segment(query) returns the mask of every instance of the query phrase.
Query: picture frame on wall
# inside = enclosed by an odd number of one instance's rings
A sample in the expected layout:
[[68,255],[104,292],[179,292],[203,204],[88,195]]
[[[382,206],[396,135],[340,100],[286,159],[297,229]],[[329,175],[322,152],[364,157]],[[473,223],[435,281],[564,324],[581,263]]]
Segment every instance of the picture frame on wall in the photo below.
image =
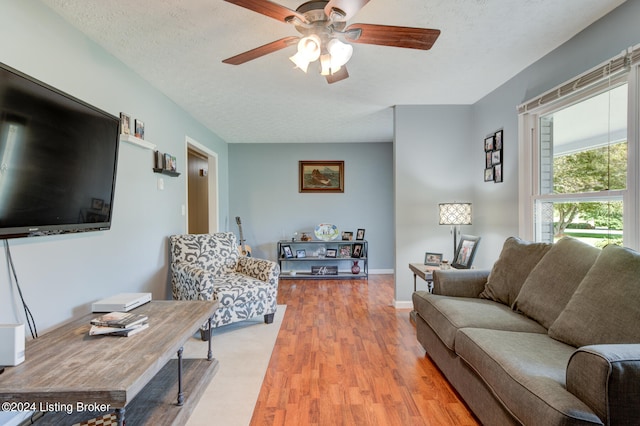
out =
[[144,122],[138,119],[135,119],[135,137],[139,138],[140,139],[144,139],[145,127]]
[[344,161],[299,161],[299,193],[344,193]]
[[490,182],[499,183],[503,182],[503,142],[504,144],[503,135],[503,128],[484,138],[484,151],[485,155],[484,160],[484,182]]
[[494,179],[494,168],[492,167],[490,167],[485,169],[484,177],[484,181],[486,182],[493,181]]
[[493,135],[486,138],[485,137],[484,143],[484,147],[485,151],[492,151],[494,148],[494,137]]
[[120,134],[130,135],[131,133],[130,122],[131,124],[131,118],[128,114],[121,112],[120,115]]

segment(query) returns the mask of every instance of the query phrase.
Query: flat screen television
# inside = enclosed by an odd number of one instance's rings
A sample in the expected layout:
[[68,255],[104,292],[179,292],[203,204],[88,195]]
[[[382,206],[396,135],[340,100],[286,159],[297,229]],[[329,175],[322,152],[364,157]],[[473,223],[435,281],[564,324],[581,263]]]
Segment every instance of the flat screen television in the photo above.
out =
[[99,109],[0,63],[0,239],[111,229],[119,143],[119,118]]

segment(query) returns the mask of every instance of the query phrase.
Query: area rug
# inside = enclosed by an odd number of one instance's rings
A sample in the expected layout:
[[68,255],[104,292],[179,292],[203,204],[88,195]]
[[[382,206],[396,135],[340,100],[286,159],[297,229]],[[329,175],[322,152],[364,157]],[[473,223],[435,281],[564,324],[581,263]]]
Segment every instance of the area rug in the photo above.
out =
[[[279,305],[272,324],[265,324],[262,317],[232,324],[214,329],[212,345],[213,355],[220,363],[219,369],[196,406],[186,426],[245,426],[249,425],[261,387],[286,310],[286,305]],[[198,335],[189,340],[184,347],[184,358],[200,358],[207,354],[207,343],[200,340]]]

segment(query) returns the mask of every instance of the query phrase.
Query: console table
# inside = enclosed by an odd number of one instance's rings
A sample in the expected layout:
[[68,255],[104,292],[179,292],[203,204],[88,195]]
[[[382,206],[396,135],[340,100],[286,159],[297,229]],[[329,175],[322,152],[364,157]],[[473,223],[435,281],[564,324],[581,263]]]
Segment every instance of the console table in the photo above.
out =
[[[0,377],[0,402],[14,404],[13,410],[44,411],[43,424],[71,424],[79,418],[86,421],[94,412],[116,411],[119,426],[124,424],[125,410],[128,424],[184,424],[207,385],[218,369],[218,361],[212,358],[210,339],[207,358],[182,361],[182,347],[217,310],[218,301],[152,301],[131,311],[149,316],[149,328],[131,337],[89,336],[90,320],[100,314],[90,314],[62,326],[26,343],[26,361],[16,367],[7,367]],[[187,384],[188,398],[185,402],[182,379]]]
[[[417,289],[417,284],[416,280],[418,276],[427,282],[427,291],[431,292],[433,284],[433,271],[441,268],[438,266],[425,265],[421,263],[410,263],[409,267],[413,274],[414,288],[414,293]],[[415,317],[418,313],[413,309],[410,314],[410,318],[415,324]]]

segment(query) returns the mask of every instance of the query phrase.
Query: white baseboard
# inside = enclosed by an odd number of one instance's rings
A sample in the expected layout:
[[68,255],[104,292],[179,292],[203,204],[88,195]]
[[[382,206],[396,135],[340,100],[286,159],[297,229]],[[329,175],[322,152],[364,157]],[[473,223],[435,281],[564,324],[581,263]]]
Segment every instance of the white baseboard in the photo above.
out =
[[394,269],[370,269],[369,272],[370,275],[389,274],[393,274],[394,273]]
[[394,307],[397,309],[413,309],[413,302],[411,301],[402,301],[394,300]]

